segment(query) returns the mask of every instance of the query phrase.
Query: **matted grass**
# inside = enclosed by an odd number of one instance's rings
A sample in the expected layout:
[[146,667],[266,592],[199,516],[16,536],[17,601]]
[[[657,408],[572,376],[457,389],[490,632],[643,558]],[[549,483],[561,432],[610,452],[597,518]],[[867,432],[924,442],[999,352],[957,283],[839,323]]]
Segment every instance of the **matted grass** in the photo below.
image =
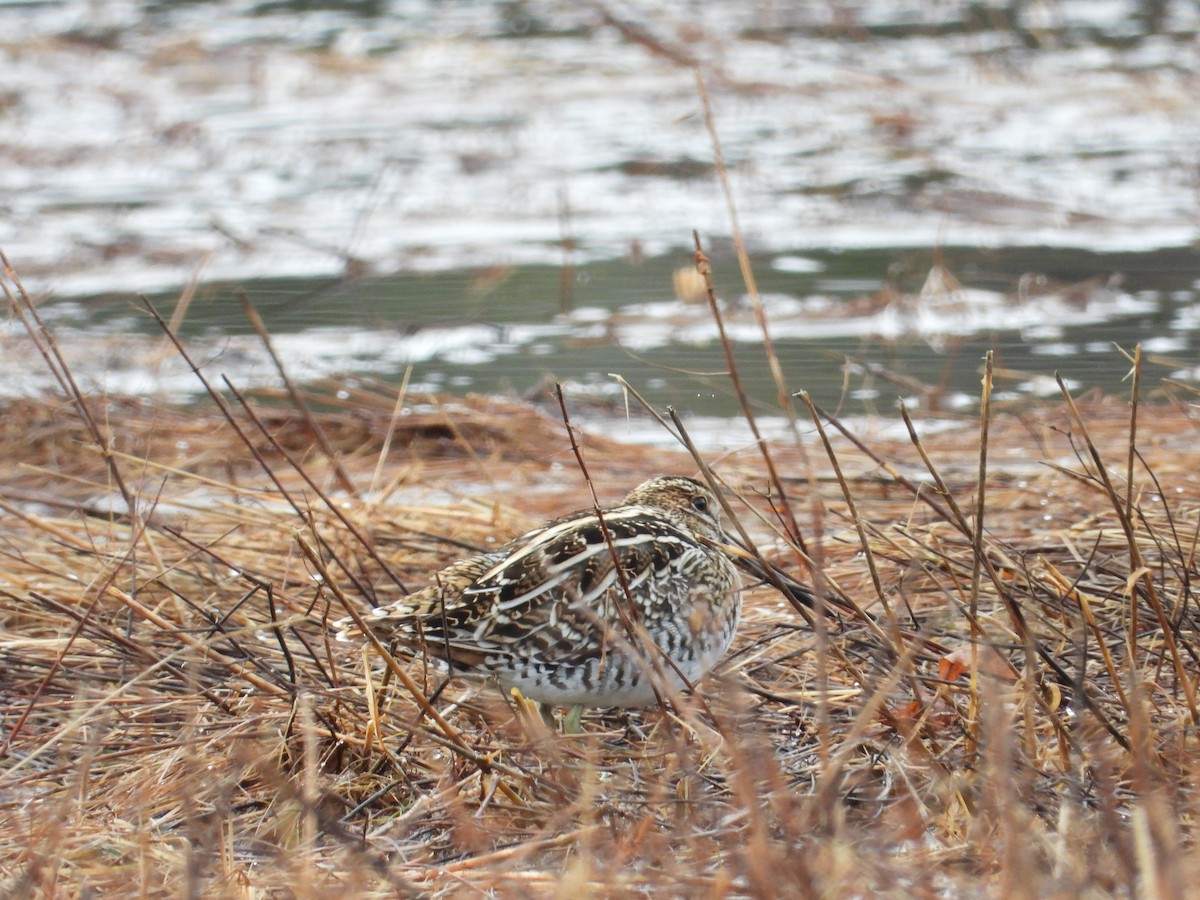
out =
[[[4,405],[0,621],[4,766],[0,774],[0,875],[5,893],[49,896],[166,891],[223,895],[450,893],[614,893],[895,895],[1179,893],[1200,874],[1192,839],[1200,764],[1194,708],[1198,642],[1191,584],[1200,507],[1195,418],[1183,404],[1146,409],[1133,486],[1123,483],[1130,436],[1128,404],[1100,399],[1080,407],[1092,443],[1118,493],[1116,506],[1061,404],[992,420],[983,550],[989,563],[975,590],[977,652],[971,673],[973,539],[954,523],[911,442],[875,437],[868,444],[894,475],[841,439],[833,440],[892,618],[877,598],[858,532],[827,458],[774,448],[810,551],[820,550],[824,580],[873,614],[878,624],[849,618],[815,630],[769,585],[748,591],[745,621],[726,664],[678,709],[586,714],[582,736],[563,736],[493,692],[474,695],[411,664],[406,667],[441,719],[356,647],[332,642],[326,623],[344,611],[302,546],[314,548],[333,583],[360,606],[422,583],[468,547],[489,547],[549,516],[589,502],[559,421],[519,403],[409,398],[410,414],[393,420],[394,397],[363,389],[330,414],[269,410],[269,430],[304,467],[306,482],[265,437],[260,450],[274,483],[220,415],[119,400],[91,400],[138,511],[130,517],[102,454],[75,415],[49,400]],[[693,471],[689,457],[587,438],[582,445],[602,501],[657,471]],[[940,430],[921,442],[945,484],[969,515],[976,492],[977,427]],[[772,522],[757,450],[724,458],[715,469]],[[769,527],[738,506],[762,548],[785,570],[810,579]],[[310,429],[323,428],[360,496],[342,492]]]
[[[791,443],[754,445],[716,460],[568,432],[561,417],[516,401],[405,396],[374,384],[290,385],[275,396],[212,390],[213,406],[185,409],[130,399],[84,396],[11,272],[10,301],[62,387],[62,397],[4,401],[0,415],[0,894],[43,897],[181,893],[189,896],[604,895],[1181,896],[1200,876],[1194,837],[1200,779],[1197,610],[1191,586],[1200,526],[1200,443],[1191,405],[1091,398],[914,427],[908,437],[856,434],[817,410]],[[786,579],[810,583],[835,616],[814,615],[766,583],[747,590],[744,621],[727,660],[693,692],[655,710],[586,713],[581,735],[563,735],[522,702],[441,678],[423,663],[333,641],[329,621],[423,585],[451,559],[498,544],[553,515],[617,498],[646,477],[705,467],[725,481],[739,527]]]

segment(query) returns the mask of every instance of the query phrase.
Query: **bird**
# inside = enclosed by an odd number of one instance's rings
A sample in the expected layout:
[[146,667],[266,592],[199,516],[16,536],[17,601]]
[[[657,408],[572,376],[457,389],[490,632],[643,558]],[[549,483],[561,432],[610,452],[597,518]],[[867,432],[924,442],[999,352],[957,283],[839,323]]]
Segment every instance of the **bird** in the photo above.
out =
[[[582,708],[640,708],[659,704],[664,680],[674,689],[692,686],[717,664],[732,642],[741,614],[741,578],[729,555],[738,552],[723,532],[719,499],[705,484],[685,476],[661,475],[638,485],[617,505],[603,509],[589,508],[558,518],[520,536],[496,550],[460,560],[438,572],[428,587],[376,608],[359,618],[382,643],[393,642],[413,655],[423,653],[447,666],[452,674],[496,682],[506,693],[515,689],[525,698],[552,707],[569,707],[577,724]],[[364,637],[360,625],[351,617],[334,623],[340,641]]]

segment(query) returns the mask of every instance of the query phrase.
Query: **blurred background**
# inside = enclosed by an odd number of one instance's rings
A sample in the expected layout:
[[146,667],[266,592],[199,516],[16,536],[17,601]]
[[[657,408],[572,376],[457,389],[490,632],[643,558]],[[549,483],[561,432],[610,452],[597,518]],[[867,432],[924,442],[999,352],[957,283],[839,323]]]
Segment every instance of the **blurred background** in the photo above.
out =
[[[996,349],[998,401],[1017,404],[1057,393],[1056,370],[1075,388],[1120,389],[1128,367],[1118,350],[1142,342],[1156,391],[1190,391],[1199,382],[1200,4],[1186,0],[703,2],[604,3],[402,0],[370,2],[164,2],[0,0],[0,246],[52,324],[77,375],[92,389],[187,398],[200,386],[168,353],[137,299],[146,294],[178,325],[210,369],[249,387],[277,380],[241,308],[243,294],[260,310],[293,377],[406,381],[410,389],[537,396],[554,379],[597,416],[624,410],[617,372],[653,400],[717,422],[736,413],[710,311],[690,274],[694,230],[711,256],[724,316],[756,400],[778,409],[734,248],[734,232],[696,74],[704,80],[741,228],[788,384],[849,415],[892,416],[898,397],[932,412],[970,409],[977,397],[982,353]],[[15,322],[0,331],[0,383],[9,394],[36,391],[49,384]]]

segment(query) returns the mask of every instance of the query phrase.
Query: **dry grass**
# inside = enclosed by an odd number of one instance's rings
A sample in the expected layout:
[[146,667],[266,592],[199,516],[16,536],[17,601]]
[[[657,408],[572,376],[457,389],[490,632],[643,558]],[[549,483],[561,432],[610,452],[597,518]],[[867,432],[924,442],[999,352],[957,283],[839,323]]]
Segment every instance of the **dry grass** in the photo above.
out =
[[[823,532],[824,579],[876,613],[882,637],[861,620],[833,627],[820,654],[814,633],[770,587],[750,592],[745,624],[726,666],[684,710],[587,716],[582,738],[561,737],[493,695],[454,705],[464,691],[453,683],[432,702],[443,723],[421,714],[421,702],[375,665],[369,684],[357,649],[331,643],[324,623],[342,610],[299,547],[319,545],[330,579],[357,601],[397,591],[391,577],[415,586],[466,546],[483,547],[582,501],[535,489],[579,480],[564,455],[560,424],[529,408],[478,400],[454,409],[459,435],[448,432],[437,406],[405,418],[382,472],[390,495],[331,496],[378,557],[266,446],[281,485],[302,503],[300,516],[253,464],[219,416],[95,400],[93,416],[113,423],[114,452],[138,501],[138,516],[121,515],[101,452],[52,403],[10,402],[5,410],[0,645],[4,669],[1,875],[10,894],[171,889],[218,894],[426,891],[566,894],[661,889],[677,893],[723,893],[934,894],[983,884],[997,894],[1172,893],[1200,874],[1191,842],[1200,765],[1193,708],[1198,648],[1192,590],[1199,497],[1194,419],[1182,406],[1152,409],[1131,497],[1135,566],[1120,517],[1091,465],[1076,458],[1060,407],[994,421],[984,550],[996,575],[978,587],[975,679],[970,655],[972,539],[845,443],[837,448],[895,623],[878,602],[841,489],[819,465],[816,490],[790,483],[807,535]],[[318,415],[355,483],[369,484],[390,418],[391,398],[359,399],[335,414]],[[689,460],[588,441],[593,478],[607,500],[657,470],[688,470]],[[960,505],[971,506],[976,431],[961,427],[925,440],[927,452]],[[1082,410],[1099,457],[1121,462],[1127,448],[1127,406],[1102,400]],[[323,491],[335,478],[298,415],[274,410],[269,420]],[[754,454],[727,459],[718,470],[747,497],[766,485]],[[920,474],[912,445],[874,439],[870,449],[912,480]],[[778,449],[779,470],[794,473],[796,461]],[[794,570],[791,555],[776,543],[775,560]],[[504,478],[488,484],[480,465]]]
[[[1193,838],[1198,806],[1196,545],[1200,524],[1200,444],[1192,408],[1180,402],[1142,409],[1136,437],[1127,402],[1102,398],[993,415],[983,456],[978,423],[957,424],[914,440],[876,436],[857,446],[825,418],[828,453],[805,426],[806,446],[752,447],[713,466],[739,497],[738,516],[776,565],[870,612],[810,625],[769,585],[748,591],[745,622],[722,669],[674,709],[585,716],[582,736],[552,732],[531,709],[439,679],[421,666],[331,642],[328,620],[426,581],[440,565],[589,501],[562,422],[530,406],[492,399],[403,398],[382,387],[321,386],[208,411],[76,395],[64,376],[64,400],[6,401],[0,419],[0,666],[0,893],[16,896],[185,893],[190,896],[463,894],[878,895],[1180,896],[1200,875]],[[602,501],[656,472],[695,470],[691,457],[585,436],[581,448]],[[31,335],[54,361],[53,339],[31,322]]]

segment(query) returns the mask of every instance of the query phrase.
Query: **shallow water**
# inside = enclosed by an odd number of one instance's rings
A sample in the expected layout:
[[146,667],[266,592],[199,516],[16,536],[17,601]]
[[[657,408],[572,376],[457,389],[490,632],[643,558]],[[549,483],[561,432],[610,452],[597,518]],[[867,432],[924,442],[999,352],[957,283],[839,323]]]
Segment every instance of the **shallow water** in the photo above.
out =
[[[982,357],[995,349],[997,402],[1059,393],[1052,374],[1060,370],[1072,389],[1123,390],[1128,365],[1118,350],[1144,344],[1148,386],[1165,376],[1194,383],[1200,313],[1196,287],[1200,272],[1191,249],[1121,255],[1025,248],[986,252],[945,249],[938,258],[969,287],[932,289],[925,282],[932,260],[928,251],[867,251],[776,255],[754,259],[762,302],[789,391],[807,390],[825,407],[853,415],[894,413],[900,397],[916,408],[939,411],[967,410],[977,401]],[[309,380],[330,375],[362,376],[398,383],[408,370],[410,390],[535,394],[559,380],[577,404],[593,412],[624,408],[619,373],[651,402],[701,416],[732,416],[739,410],[708,304],[682,302],[674,293],[672,274],[690,259],[682,254],[649,259],[590,263],[573,269],[565,292],[562,268],[530,265],[500,271],[415,274],[351,281],[266,281],[202,286],[180,329],[212,378],[224,373],[241,385],[276,384],[274,369],[241,311],[242,295],[254,301],[294,379]],[[123,294],[49,306],[59,338],[98,390],[183,396],[200,392],[200,383],[164,347],[151,320]],[[739,282],[735,259],[715,258],[722,323],[731,340],[743,382],[763,413],[779,410],[757,320]],[[177,294],[150,298],[169,317]],[[103,333],[109,354],[88,352]]]
[[[0,244],[58,329],[85,381],[103,389],[188,395],[197,382],[167,360],[132,298],[157,291],[165,309],[191,279],[203,282],[182,324],[207,360],[243,384],[275,379],[246,326],[233,288],[245,288],[263,313],[296,378],[351,372],[397,380],[411,363],[413,386],[453,391],[528,391],[549,377],[571,384],[576,397],[620,404],[617,371],[656,402],[715,417],[734,412],[728,380],[710,374],[725,367],[707,309],[676,302],[672,274],[689,263],[693,228],[709,248],[746,381],[757,401],[774,406],[756,324],[745,303],[691,63],[705,73],[734,193],[789,387],[854,412],[891,412],[897,396],[953,410],[977,395],[980,357],[995,348],[1002,401],[1058,390],[1049,376],[1061,369],[1074,386],[1120,389],[1127,365],[1112,347],[1146,343],[1149,373],[1194,380],[1196,365],[1200,128],[1200,12],[1193,4],[1170,4],[1165,22],[1144,28],[1134,2],[1027,4],[1020,29],[1003,24],[1004,4],[853,2],[795,5],[675,2],[641,7],[477,2],[309,3],[62,2],[0,3],[4,82],[0,108]],[[17,392],[45,384],[11,326],[0,359],[0,382]],[[920,293],[938,257],[966,290]]]

